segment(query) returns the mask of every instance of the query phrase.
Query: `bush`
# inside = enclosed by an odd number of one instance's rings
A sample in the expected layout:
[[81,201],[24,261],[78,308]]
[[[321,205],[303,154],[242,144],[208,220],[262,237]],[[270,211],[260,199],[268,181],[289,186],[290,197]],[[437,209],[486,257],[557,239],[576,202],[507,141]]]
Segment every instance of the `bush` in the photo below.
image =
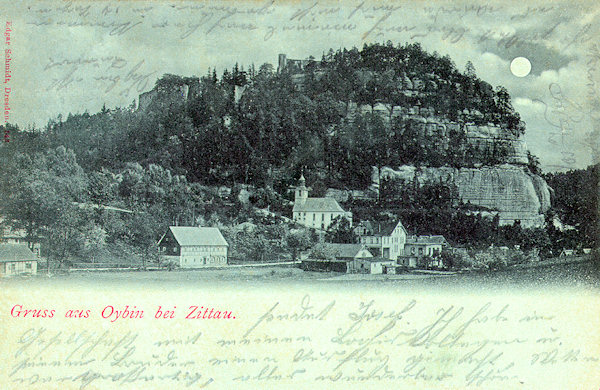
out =
[[466,251],[442,251],[441,255],[442,259],[443,265],[446,269],[454,269],[458,270],[463,269],[469,269],[473,267],[474,263],[473,259],[468,254]]

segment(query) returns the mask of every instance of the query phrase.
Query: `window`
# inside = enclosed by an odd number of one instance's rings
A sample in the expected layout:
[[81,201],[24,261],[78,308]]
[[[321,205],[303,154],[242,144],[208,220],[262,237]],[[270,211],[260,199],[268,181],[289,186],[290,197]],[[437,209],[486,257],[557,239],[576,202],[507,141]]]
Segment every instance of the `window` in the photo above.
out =
[[313,214],[313,220],[314,222],[316,218],[316,214]]
[[320,215],[322,216],[321,220],[324,221],[324,219],[325,215],[323,214]]
[[32,264],[29,262],[28,261],[25,265],[25,268],[28,269],[32,269]]

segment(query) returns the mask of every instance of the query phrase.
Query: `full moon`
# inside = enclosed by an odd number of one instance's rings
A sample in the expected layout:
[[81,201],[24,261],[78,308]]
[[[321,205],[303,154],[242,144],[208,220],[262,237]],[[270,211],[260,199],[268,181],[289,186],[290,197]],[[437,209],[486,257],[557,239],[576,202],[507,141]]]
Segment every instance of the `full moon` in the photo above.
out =
[[527,58],[523,57],[517,57],[512,60],[510,65],[510,69],[513,75],[519,77],[525,77],[530,73],[531,69],[531,63]]

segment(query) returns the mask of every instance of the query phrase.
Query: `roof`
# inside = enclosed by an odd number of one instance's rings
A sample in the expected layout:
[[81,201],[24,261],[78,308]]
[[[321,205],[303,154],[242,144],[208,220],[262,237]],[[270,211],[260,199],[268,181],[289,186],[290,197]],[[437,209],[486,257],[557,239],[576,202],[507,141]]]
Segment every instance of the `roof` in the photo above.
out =
[[335,254],[336,258],[354,258],[361,250],[365,249],[365,246],[361,244],[352,244],[330,243],[325,243],[324,245],[326,249],[331,251]]
[[406,240],[406,244],[416,244],[431,245],[436,244],[445,245],[449,245],[445,238],[440,235],[426,235],[424,236],[408,236]]
[[405,230],[401,222],[399,221],[385,221],[381,222],[375,221],[365,221],[364,224],[365,228],[369,229],[371,232],[364,235],[371,236],[390,236],[397,226],[400,225],[401,228]]
[[378,256],[378,257],[365,258],[361,258],[359,259],[363,261],[374,262],[394,262],[394,260],[391,260],[391,259]]
[[373,225],[372,227],[371,221],[367,220],[363,221],[362,221],[355,227],[357,228],[362,227],[366,229],[368,231],[372,231],[373,229]]
[[293,212],[345,212],[334,198],[308,198],[303,202],[295,202],[293,208]]
[[171,226],[169,228],[179,245],[184,246],[209,245],[214,245],[229,246],[218,228],[208,227],[193,227]]
[[38,260],[35,254],[30,250],[26,244],[0,244],[0,262],[28,261],[36,261]]

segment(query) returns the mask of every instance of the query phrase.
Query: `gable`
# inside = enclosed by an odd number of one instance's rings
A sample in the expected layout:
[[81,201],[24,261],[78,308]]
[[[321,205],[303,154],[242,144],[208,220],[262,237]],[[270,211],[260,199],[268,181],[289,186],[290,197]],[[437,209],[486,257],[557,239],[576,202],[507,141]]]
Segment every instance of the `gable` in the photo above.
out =
[[406,236],[406,231],[401,222],[402,221],[393,222],[385,221],[381,222],[375,221],[365,221],[360,223],[368,229],[364,235],[367,236],[384,237],[399,234],[403,231]]
[[372,253],[368,250],[363,248],[353,257],[358,258],[373,258],[373,257]]
[[161,238],[158,242],[157,245],[169,246],[170,245],[179,245],[172,232],[170,228],[167,231]]
[[402,234],[406,236],[407,234],[407,232],[403,225],[402,226],[401,222],[398,222],[392,233],[393,235],[397,235],[401,236]]

